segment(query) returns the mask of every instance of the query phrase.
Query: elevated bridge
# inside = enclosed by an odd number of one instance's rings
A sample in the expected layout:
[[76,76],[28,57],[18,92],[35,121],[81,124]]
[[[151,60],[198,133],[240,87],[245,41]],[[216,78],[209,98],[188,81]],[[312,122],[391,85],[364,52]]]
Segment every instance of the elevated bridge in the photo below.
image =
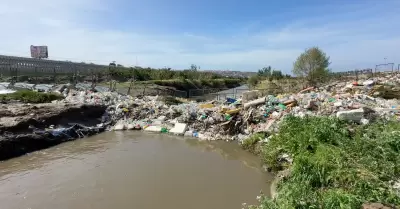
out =
[[55,74],[53,73],[62,74],[89,74],[95,71],[107,69],[108,65],[102,65],[92,64],[80,63],[65,61],[48,60],[29,58],[12,56],[8,56],[0,55],[0,76],[13,76],[33,74]]

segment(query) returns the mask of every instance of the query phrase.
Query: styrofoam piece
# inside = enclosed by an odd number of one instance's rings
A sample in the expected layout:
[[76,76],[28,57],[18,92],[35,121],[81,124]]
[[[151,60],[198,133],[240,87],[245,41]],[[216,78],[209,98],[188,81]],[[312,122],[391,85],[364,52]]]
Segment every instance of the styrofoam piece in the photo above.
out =
[[350,121],[359,122],[362,118],[364,114],[364,109],[362,108],[358,109],[352,110],[342,111],[337,112],[336,116],[339,118]]
[[165,121],[166,120],[166,116],[162,115],[163,116],[160,116],[156,119],[159,121]]
[[162,127],[160,126],[156,126],[153,125],[149,126],[143,129],[146,131],[153,132],[161,132]]
[[158,120],[156,120],[152,122],[152,125],[157,126],[162,125],[162,121]]
[[117,131],[124,130],[125,128],[125,124],[123,123],[119,123],[114,126],[114,130]]
[[186,137],[192,137],[193,135],[193,131],[189,131],[191,130],[187,131],[184,133],[185,138]]
[[179,135],[183,135],[187,129],[187,124],[185,123],[176,123],[174,127],[175,128],[173,128],[170,130],[168,131],[171,133]]
[[133,130],[135,128],[135,124],[127,124],[126,129],[129,130]]

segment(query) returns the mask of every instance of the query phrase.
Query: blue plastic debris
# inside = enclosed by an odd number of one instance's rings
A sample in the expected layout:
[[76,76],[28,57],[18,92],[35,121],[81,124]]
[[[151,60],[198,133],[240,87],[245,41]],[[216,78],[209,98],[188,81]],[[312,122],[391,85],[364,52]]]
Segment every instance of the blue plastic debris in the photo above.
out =
[[237,101],[236,99],[231,98],[227,98],[227,100],[226,100],[228,104],[231,104]]

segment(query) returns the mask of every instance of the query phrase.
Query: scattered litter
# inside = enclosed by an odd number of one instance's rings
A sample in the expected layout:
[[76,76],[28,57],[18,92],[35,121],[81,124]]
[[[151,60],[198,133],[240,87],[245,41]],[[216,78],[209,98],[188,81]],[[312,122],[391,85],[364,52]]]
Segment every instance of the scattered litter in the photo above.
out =
[[[244,92],[240,99],[228,98],[224,101],[193,102],[185,101],[183,103],[170,105],[165,103],[161,96],[152,96],[134,97],[123,95],[113,92],[98,92],[69,90],[66,99],[62,102],[107,105],[108,109],[102,118],[102,123],[113,124],[112,130],[141,130],[162,133],[168,133],[182,135],[186,137],[195,137],[201,140],[240,140],[253,133],[265,131],[271,132],[278,131],[279,123],[286,115],[290,114],[300,117],[313,116],[333,116],[360,124],[368,124],[377,117],[399,117],[400,105],[400,90],[399,86],[400,80],[400,75],[390,76],[352,82],[338,82],[322,87],[310,87],[294,94],[266,95],[257,90]],[[57,91],[65,93],[65,86],[60,86]]]

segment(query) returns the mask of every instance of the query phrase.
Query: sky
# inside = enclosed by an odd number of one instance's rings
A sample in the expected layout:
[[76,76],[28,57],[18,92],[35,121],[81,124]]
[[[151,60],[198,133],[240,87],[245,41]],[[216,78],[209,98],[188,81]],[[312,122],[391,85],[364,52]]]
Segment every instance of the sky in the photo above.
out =
[[333,1],[323,0],[200,0],[194,1],[180,0],[12,0],[1,0],[0,9],[0,25],[2,29],[0,35],[0,54],[29,57],[29,45],[47,45],[49,49],[49,59],[107,64],[113,61],[123,65],[161,68],[186,69],[193,63],[205,70],[228,70],[255,71],[268,65],[289,74],[297,57],[308,48],[315,46],[320,47],[330,58],[332,71],[344,71],[356,69],[375,68],[376,64],[395,62],[395,69],[400,62],[400,0],[337,0]]

